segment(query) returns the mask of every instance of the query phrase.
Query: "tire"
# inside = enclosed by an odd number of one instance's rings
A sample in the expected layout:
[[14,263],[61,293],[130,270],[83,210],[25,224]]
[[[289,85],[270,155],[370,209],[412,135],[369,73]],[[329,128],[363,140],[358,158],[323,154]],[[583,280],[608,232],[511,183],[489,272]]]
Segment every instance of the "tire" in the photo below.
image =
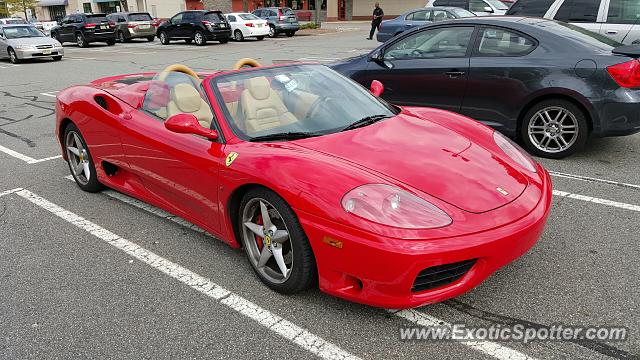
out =
[[234,39],[239,42],[240,42],[244,41],[244,37],[242,33],[242,31],[238,30],[237,29],[234,33]]
[[295,33],[296,32],[288,32],[286,33],[287,37],[293,37]]
[[274,26],[273,25],[269,25],[270,28],[268,36],[271,38],[273,38],[277,37],[278,34]]
[[583,147],[588,139],[589,133],[587,116],[584,111],[570,101],[559,99],[550,99],[535,104],[524,116],[520,128],[520,139],[528,151],[537,156],[554,159],[564,158],[574,153]]
[[78,47],[83,48],[87,47],[88,45],[86,42],[86,41],[83,34],[81,33],[76,33],[76,42],[78,46]]
[[[241,202],[238,215],[240,229],[239,234],[249,262],[260,280],[271,289],[283,294],[294,294],[309,288],[317,283],[317,269],[314,255],[307,237],[291,207],[279,196],[270,190],[262,188],[255,188],[246,193]],[[261,204],[264,204],[270,217],[272,224],[278,228],[277,234],[283,230],[287,233],[286,239],[281,243],[271,240],[271,236],[275,239],[275,234],[260,237],[246,226],[244,222],[250,222],[254,225],[260,227],[259,223],[263,223],[261,213]],[[271,251],[264,248],[270,245],[269,249],[279,248],[283,265],[286,269],[286,277],[283,273],[275,258],[276,250]],[[264,264],[259,264],[262,252],[267,252],[268,256]],[[285,263],[289,260],[289,264]]]
[[207,41],[205,35],[199,30],[194,33],[193,39],[196,45],[201,46],[202,46],[206,45]]
[[62,60],[62,56],[54,56],[52,57],[54,61],[58,61]]
[[259,40],[260,42],[260,40],[264,40],[264,36],[258,36],[256,37],[258,41]]
[[169,45],[170,43],[170,39],[166,33],[167,32],[162,31],[161,33],[160,31],[159,38],[162,45]]
[[154,42],[155,40],[155,36],[149,36],[148,38],[147,36],[147,41],[150,42]]
[[225,44],[229,42],[229,38],[223,38],[225,39],[220,39],[219,42],[221,44]]
[[120,31],[119,31],[117,36],[119,41],[122,43],[128,42],[128,38],[127,40],[124,34],[124,32]]
[[11,63],[16,64],[20,63],[20,59],[18,58],[16,53],[14,49],[10,48],[8,48],[8,53],[9,59]]
[[116,41],[117,40],[113,39],[111,40],[107,40],[106,43],[108,46],[112,46],[115,45]]
[[[71,173],[76,183],[83,191],[90,192],[97,192],[105,188],[97,179],[95,166],[88,147],[78,128],[74,124],[70,124],[65,128],[63,140],[64,148],[68,158],[67,162]],[[82,156],[77,155],[70,148],[76,149]],[[73,169],[80,169],[80,175]],[[89,171],[89,175],[86,175],[86,171]]]

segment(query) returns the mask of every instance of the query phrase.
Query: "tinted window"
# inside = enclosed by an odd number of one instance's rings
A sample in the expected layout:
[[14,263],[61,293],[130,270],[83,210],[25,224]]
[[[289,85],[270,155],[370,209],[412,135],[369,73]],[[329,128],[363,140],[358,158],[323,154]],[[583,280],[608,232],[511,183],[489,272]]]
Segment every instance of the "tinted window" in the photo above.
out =
[[183,15],[183,13],[179,13],[181,14],[178,14],[171,19],[171,22],[174,24],[180,23],[182,19]]
[[519,0],[507,11],[507,15],[527,16],[534,17],[543,17],[544,15],[549,9],[555,0]]
[[[90,22],[95,22],[97,23],[102,22],[106,22],[107,20],[106,16],[103,14],[89,14],[91,15],[86,15],[87,21]],[[81,16],[80,18],[80,22],[82,20]]]
[[204,19],[211,22],[222,22],[224,21],[224,17],[222,13],[216,12],[210,12],[205,14]]
[[481,0],[470,0],[469,5],[469,10],[473,12],[483,12],[488,11],[484,8],[491,8],[488,4]]
[[132,21],[152,21],[152,20],[151,16],[147,13],[136,13],[132,14],[129,14],[129,20]]
[[448,27],[421,31],[404,38],[390,46],[384,54],[384,59],[420,59],[465,57],[473,31],[474,27]]
[[435,6],[454,6],[452,5],[450,0],[437,0],[432,4]]
[[236,17],[232,15],[228,15],[227,18],[229,22],[236,22]]
[[192,22],[196,21],[197,18],[196,13],[192,12],[186,12],[182,17],[182,22],[189,23],[187,22]]
[[566,22],[596,22],[600,1],[588,0],[565,0],[556,14],[555,19]]
[[610,0],[609,8],[608,12],[607,21],[608,23],[629,24],[633,24],[640,23],[640,2],[636,0]]
[[588,30],[578,26],[566,23],[550,21],[545,21],[537,24],[536,25],[549,31],[561,37],[584,45],[596,47],[598,49],[606,51],[610,51],[616,47],[622,46],[622,44],[610,38]]
[[527,54],[533,50],[536,45],[533,40],[523,35],[503,29],[489,28],[483,30],[482,37],[481,37],[478,51],[481,56],[519,56]]

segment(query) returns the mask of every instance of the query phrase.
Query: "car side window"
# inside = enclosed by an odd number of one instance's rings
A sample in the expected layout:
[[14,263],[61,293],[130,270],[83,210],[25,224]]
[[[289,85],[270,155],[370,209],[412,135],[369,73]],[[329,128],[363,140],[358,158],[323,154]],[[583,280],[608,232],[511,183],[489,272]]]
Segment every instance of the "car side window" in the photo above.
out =
[[436,0],[433,5],[434,6],[450,6],[450,2],[447,0]]
[[428,21],[429,19],[430,11],[426,11],[422,10],[423,11],[418,11],[413,13],[413,15],[414,15],[412,20],[417,21]]
[[261,17],[262,15],[262,11],[260,10],[256,10],[253,12],[251,13],[258,17]]
[[172,24],[178,24],[182,21],[183,13],[181,13],[176,15],[170,20]]
[[432,21],[434,21],[434,22],[446,20],[446,19],[451,18],[448,12],[443,10],[434,10],[433,12]]
[[607,18],[607,23],[624,24],[640,24],[640,2],[636,1],[628,0],[610,0]]
[[384,59],[386,60],[399,59],[423,59],[446,58],[465,57],[470,43],[474,28],[470,26],[455,26],[453,27],[448,27],[424,30],[401,39],[393,44],[385,50]]
[[478,56],[488,57],[523,56],[534,50],[537,44],[533,39],[515,32],[504,29],[492,28],[485,28],[482,32],[478,49]]
[[269,16],[272,17],[278,16],[277,15],[277,13],[275,11],[271,10],[269,12]]
[[557,20],[567,22],[578,22],[595,23],[596,21],[600,3],[599,1],[585,0],[565,0],[558,10],[554,19]]
[[507,15],[527,16],[534,17],[543,17],[551,7],[555,0],[528,0],[526,1],[518,1],[508,10]]
[[182,17],[182,23],[188,23],[196,21],[196,17],[195,13],[190,12],[186,12]]
[[470,0],[469,5],[469,10],[472,12],[485,12],[488,10],[485,8],[490,8],[490,6],[483,1],[481,0]]

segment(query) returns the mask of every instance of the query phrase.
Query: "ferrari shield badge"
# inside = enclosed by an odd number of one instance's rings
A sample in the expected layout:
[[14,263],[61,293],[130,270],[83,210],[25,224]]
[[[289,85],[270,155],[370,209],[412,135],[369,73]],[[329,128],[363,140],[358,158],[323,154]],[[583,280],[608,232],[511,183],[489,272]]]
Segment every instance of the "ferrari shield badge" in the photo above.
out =
[[234,152],[230,152],[226,158],[226,165],[227,167],[231,166],[231,165],[238,156],[238,153]]

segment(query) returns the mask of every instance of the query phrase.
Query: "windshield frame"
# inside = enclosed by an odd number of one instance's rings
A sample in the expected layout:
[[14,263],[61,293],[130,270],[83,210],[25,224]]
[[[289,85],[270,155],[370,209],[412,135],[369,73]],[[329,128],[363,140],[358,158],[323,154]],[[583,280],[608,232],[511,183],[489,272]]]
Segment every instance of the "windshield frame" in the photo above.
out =
[[[217,84],[226,82],[228,78],[236,76],[239,74],[263,70],[282,69],[307,66],[308,67],[318,67],[331,71],[340,79],[347,82],[369,96],[372,100],[376,101],[390,112],[392,117],[400,113],[402,109],[396,106],[391,104],[379,97],[374,96],[367,88],[321,64],[303,63],[297,63],[293,64],[267,66],[252,68],[245,68],[238,70],[227,71],[214,74],[204,80],[202,84],[206,92],[215,103],[217,108],[221,112],[224,124],[231,135],[249,143],[255,137],[262,136],[266,134],[259,134],[252,137],[237,127],[235,119],[229,112],[223,97]],[[320,136],[328,135],[339,132],[351,123],[347,123],[342,126],[318,131],[310,129],[304,131],[317,134]],[[281,141],[294,141],[292,140],[283,140]]]
[[[25,25],[21,24],[21,26],[3,26],[2,29],[5,39],[9,40],[20,39],[33,38],[37,38],[46,37],[46,35],[44,34],[34,26],[32,25]],[[27,28],[30,30],[29,31],[37,33],[37,36],[19,37],[12,37],[8,36],[6,29],[16,29],[18,28]]]

